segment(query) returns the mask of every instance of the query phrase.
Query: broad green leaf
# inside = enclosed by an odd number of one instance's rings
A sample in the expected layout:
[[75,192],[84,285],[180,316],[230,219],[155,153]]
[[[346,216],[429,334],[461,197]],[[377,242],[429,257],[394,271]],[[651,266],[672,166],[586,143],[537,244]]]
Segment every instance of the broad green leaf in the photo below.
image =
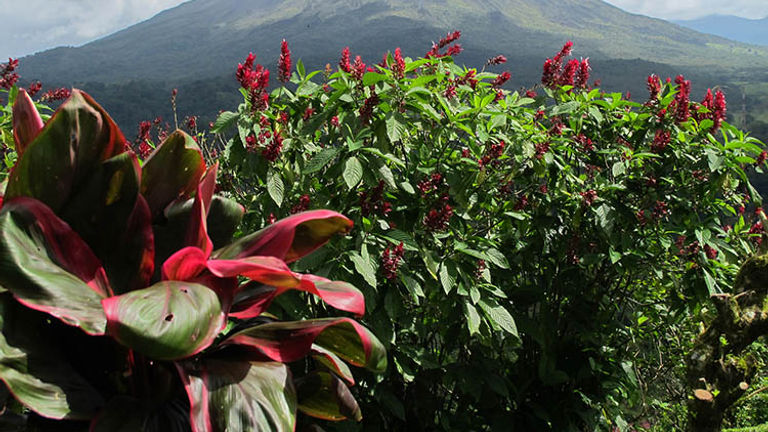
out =
[[504,307],[499,305],[494,299],[480,299],[478,304],[490,321],[494,323],[508,333],[518,337],[517,329],[513,318],[509,312]]
[[233,200],[216,195],[212,198],[210,209],[207,216],[207,222],[208,234],[213,244],[215,249],[222,247],[230,242],[244,214],[244,207]]
[[205,358],[194,362],[184,362],[177,365],[189,398],[192,432],[246,432],[257,431],[294,432],[296,425],[297,398],[290,369],[284,364],[275,362],[251,362],[235,360]]
[[367,87],[386,79],[387,75],[374,72],[366,72],[363,76],[363,85]]
[[62,221],[56,217],[50,209],[40,202],[29,198],[17,198],[5,203],[0,214],[0,286],[13,294],[16,299],[32,309],[44,311],[70,325],[79,327],[88,334],[104,335],[106,319],[100,301],[107,296],[110,290],[105,273],[99,261],[86,244]]
[[491,262],[499,267],[503,269],[509,269],[509,263],[506,257],[501,252],[494,248],[487,249],[485,252]]
[[317,345],[312,345],[312,357],[317,363],[321,364],[329,370],[332,371],[341,378],[351,385],[355,385],[355,381],[349,366],[344,361],[331,351]]
[[403,135],[406,129],[405,120],[398,112],[394,111],[390,112],[386,119],[386,126],[387,134],[389,141],[393,143],[399,141]]
[[271,169],[267,174],[267,189],[268,193],[272,199],[277,205],[279,207],[281,206],[284,198],[284,185],[279,173]]
[[358,421],[362,421],[362,414],[356,401],[346,384],[334,375],[327,372],[314,372],[296,381],[296,388],[299,410],[310,416],[326,420],[337,421],[352,419]]
[[356,252],[352,252],[350,255],[350,259],[351,259],[354,265],[355,269],[363,278],[369,285],[375,288],[377,285],[376,276],[373,268],[368,260],[366,260]]
[[577,101],[570,101],[565,103],[556,105],[552,108],[550,115],[558,115],[571,113],[575,111],[580,107],[580,103]]
[[14,168],[9,180],[5,196],[6,200],[22,196],[38,199],[57,212],[67,203],[72,192],[81,186],[91,173],[97,163],[115,156],[124,151],[125,138],[107,113],[88,95],[78,90],[73,90],[70,98],[62,104],[28,146]]
[[154,219],[161,214],[169,204],[178,199],[189,197],[196,189],[205,169],[205,163],[197,143],[188,134],[178,130],[172,134],[160,145],[154,151],[143,164],[141,178],[141,192],[149,205]]
[[456,267],[451,261],[447,261],[442,263],[440,267],[439,274],[440,281],[443,288],[445,294],[449,294],[455,288],[457,281],[458,273]]
[[147,288],[103,300],[104,310],[108,319],[108,333],[121,343],[153,359],[164,360],[173,360],[191,356],[208,347],[224,325],[224,315],[217,294],[206,286],[193,283],[174,281],[164,281]]
[[16,399],[31,410],[45,417],[56,419],[90,419],[104,403],[100,394],[80,375],[69,364],[57,340],[49,340],[52,326],[46,323],[46,315],[30,310],[12,299],[8,294],[1,294],[0,299],[0,378],[13,394]]
[[392,229],[383,234],[379,235],[383,238],[388,240],[396,245],[402,242],[404,250],[413,251],[419,251],[418,245],[411,235],[403,231],[395,229]]
[[341,151],[339,147],[329,147],[322,150],[316,154],[313,158],[308,161],[303,170],[303,174],[310,174],[319,171],[323,168],[333,159],[338,155],[340,151]]
[[345,166],[343,173],[343,177],[345,182],[350,190],[356,187],[362,179],[363,173],[363,168],[360,162],[356,157],[352,156],[346,161]]
[[225,111],[220,114],[216,119],[213,127],[210,132],[218,134],[225,131],[230,128],[236,124],[240,114],[233,112],[229,111]]
[[467,303],[464,303],[465,309],[465,316],[467,320],[467,327],[471,336],[479,333],[479,329],[481,322],[481,318],[475,307],[471,304]]

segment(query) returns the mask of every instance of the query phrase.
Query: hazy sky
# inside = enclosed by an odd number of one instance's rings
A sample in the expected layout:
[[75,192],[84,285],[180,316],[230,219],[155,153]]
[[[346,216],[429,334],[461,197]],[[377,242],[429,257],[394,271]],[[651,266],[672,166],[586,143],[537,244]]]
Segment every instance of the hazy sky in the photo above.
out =
[[[80,45],[146,19],[165,9],[180,4],[184,0],[0,0],[0,64],[9,56],[18,57],[62,45]],[[768,0],[730,0],[726,2],[714,0],[608,0],[608,2],[632,12],[668,19],[688,19],[716,13],[737,15],[750,18],[762,18],[768,15]]]

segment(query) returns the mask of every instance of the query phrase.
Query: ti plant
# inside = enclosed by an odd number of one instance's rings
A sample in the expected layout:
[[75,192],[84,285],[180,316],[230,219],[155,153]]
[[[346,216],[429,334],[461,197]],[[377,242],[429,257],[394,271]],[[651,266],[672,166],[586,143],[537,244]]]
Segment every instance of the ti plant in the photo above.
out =
[[355,382],[345,362],[377,371],[386,369],[386,356],[382,345],[372,333],[351,318],[324,318],[284,323],[266,311],[275,297],[291,289],[309,292],[333,307],[360,317],[366,309],[361,291],[346,283],[291,271],[287,264],[317,249],[336,234],[348,232],[353,222],[335,211],[319,210],[296,214],[231,242],[244,208],[229,199],[215,195],[217,164],[207,167],[194,140],[179,130],[168,137],[143,163],[125,145],[124,136],[106,112],[88,95],[77,90],[44,124],[27,94],[20,90],[14,109],[14,135],[18,162],[0,191],[0,274],[0,378],[17,402],[7,404],[42,431],[64,426],[68,430],[115,431],[293,431],[296,427],[298,411],[326,420],[361,419],[360,411],[347,385]]

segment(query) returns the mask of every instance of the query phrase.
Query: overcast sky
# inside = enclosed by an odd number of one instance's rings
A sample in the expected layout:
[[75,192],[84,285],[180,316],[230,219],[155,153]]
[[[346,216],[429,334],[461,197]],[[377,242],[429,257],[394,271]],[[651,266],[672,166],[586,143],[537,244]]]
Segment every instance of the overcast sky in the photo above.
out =
[[[146,19],[163,10],[180,4],[184,0],[0,0],[0,64],[8,57],[18,57],[62,45],[79,45],[106,35]],[[731,0],[724,2],[716,0],[606,0],[628,11],[668,19],[689,19],[711,14],[730,14],[750,18],[762,18],[768,16],[768,0]]]

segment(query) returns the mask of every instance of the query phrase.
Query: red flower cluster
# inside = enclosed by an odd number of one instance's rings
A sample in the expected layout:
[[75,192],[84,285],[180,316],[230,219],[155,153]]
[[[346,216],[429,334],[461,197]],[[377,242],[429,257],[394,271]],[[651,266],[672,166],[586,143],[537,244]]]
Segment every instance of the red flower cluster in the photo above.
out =
[[0,64],[0,88],[9,89],[18,81],[19,75],[15,71],[18,66],[18,59],[9,58],[7,63],[3,64]]
[[352,66],[350,62],[350,52],[349,47],[345,47],[342,51],[341,57],[339,63],[339,68],[346,73],[350,73],[352,70]]
[[339,126],[339,120],[338,116],[332,116],[330,120],[330,123],[332,127],[338,128]]
[[474,277],[476,280],[480,280],[483,278],[483,274],[487,267],[487,264],[485,260],[479,259],[476,264],[476,268],[474,273]]
[[520,211],[525,209],[529,204],[529,199],[527,195],[522,195],[516,203],[514,207],[512,208],[516,211]]
[[38,93],[41,89],[42,88],[42,84],[39,80],[34,82],[30,83],[27,89],[27,93],[31,96],[33,96]]
[[197,127],[197,116],[188,116],[186,119],[186,123],[187,129],[191,131],[195,131]]
[[669,211],[667,203],[663,201],[656,201],[655,205],[653,209],[653,216],[656,220],[660,220],[664,217],[669,215]]
[[675,82],[678,86],[678,91],[673,102],[675,110],[675,114],[674,115],[676,122],[681,123],[686,121],[690,116],[690,93],[691,85],[689,80],[685,80],[683,75],[679,75],[675,78]]
[[544,143],[539,143],[535,145],[535,155],[536,159],[542,159],[543,155],[547,153],[549,151],[550,147],[550,143],[548,142],[542,142]]
[[571,41],[567,41],[558,54],[552,58],[548,58],[543,65],[542,84],[553,89],[558,86],[569,85],[574,85],[585,88],[587,85],[591,68],[589,63],[589,59],[584,59],[580,61],[575,59],[570,60],[563,70],[563,62],[566,57],[570,56],[573,44]]
[[755,165],[759,166],[764,164],[766,160],[767,158],[768,160],[768,152],[766,151],[762,151],[756,160]]
[[391,69],[395,78],[399,80],[404,78],[405,66],[405,62],[403,58],[401,53],[401,49],[399,47],[394,50],[394,62],[391,66]]
[[712,130],[713,133],[717,131],[721,126],[726,116],[726,104],[725,95],[718,89],[713,97],[711,89],[708,89],[704,99],[701,101],[701,106],[707,109],[708,113],[697,113],[696,120],[709,119],[713,120],[714,124]]
[[750,238],[757,246],[761,246],[764,231],[764,227],[762,221],[759,221],[753,224],[749,231],[749,235],[757,235],[752,237]]
[[389,244],[382,253],[381,260],[381,267],[384,277],[389,280],[396,278],[399,266],[402,262],[404,253],[403,242],[391,249]]
[[432,232],[445,230],[453,214],[453,208],[447,203],[449,199],[448,195],[443,195],[440,199],[436,207],[431,209],[430,210],[425,217],[423,222],[428,231]]
[[249,97],[253,110],[257,111],[265,109],[269,103],[269,95],[266,90],[269,84],[269,70],[258,64],[254,67],[255,56],[250,52],[248,56],[243,64],[238,64],[236,75],[237,80],[241,85],[241,87],[249,91]]
[[137,137],[135,142],[138,147],[138,152],[141,159],[146,159],[149,155],[151,153],[152,149],[148,142],[151,138],[151,133],[152,123],[149,121],[141,121],[138,127],[138,132]]
[[366,217],[372,214],[378,215],[385,217],[391,212],[392,208],[389,202],[384,201],[384,187],[385,185],[382,179],[377,186],[368,191],[362,191],[360,194],[360,200],[361,214]]
[[456,85],[452,83],[447,85],[445,90],[444,93],[444,97],[447,99],[451,99],[457,96],[456,88]]
[[587,206],[591,206],[597,198],[598,196],[596,191],[594,190],[589,190],[585,192],[580,192],[580,194],[583,200],[583,203]]
[[276,132],[273,137],[269,144],[262,150],[262,157],[263,157],[270,162],[274,162],[278,158],[283,146],[283,138],[280,134]]
[[467,85],[474,90],[479,80],[476,77],[476,69],[471,69],[463,76],[455,78],[456,85]]
[[582,151],[587,152],[594,150],[594,146],[592,140],[583,134],[579,134],[573,138],[574,142],[579,145]]
[[647,79],[647,86],[649,93],[649,102],[653,103],[657,102],[661,91],[661,80],[656,74],[651,74]]
[[72,91],[68,88],[59,88],[55,89],[49,90],[42,95],[40,99],[41,102],[51,101],[64,100],[70,97]]
[[283,38],[281,45],[281,54],[278,61],[278,79],[282,82],[286,82],[290,80],[292,64],[291,57],[291,53],[289,49],[287,41]]
[[497,56],[490,58],[486,61],[486,65],[496,65],[503,64],[507,62],[507,58],[505,56],[501,55],[497,55]]
[[651,145],[651,151],[654,153],[660,153],[666,148],[670,141],[671,135],[670,131],[657,130],[655,134],[654,139]]
[[358,81],[362,81],[364,75],[366,71],[366,64],[362,61],[361,56],[357,55],[355,59],[354,63],[352,67],[352,77]]
[[314,113],[315,112],[314,108],[310,107],[307,107],[304,112],[302,117],[305,121],[309,119]]
[[499,159],[503,154],[505,146],[505,141],[501,141],[498,143],[493,143],[486,149],[486,153],[482,158],[478,160],[478,165],[481,167],[491,164],[493,167],[497,167],[500,163]]
[[365,100],[362,107],[359,109],[359,113],[360,119],[363,125],[369,124],[373,117],[373,112],[374,108],[379,104],[379,98],[372,85],[371,91],[371,95],[367,98]]
[[510,72],[506,71],[499,75],[491,82],[491,86],[495,88],[501,87],[504,84],[511,78],[511,76]]
[[712,259],[712,260],[716,259],[718,255],[718,251],[710,246],[705,244],[704,249],[705,253],[708,259]]
[[[447,46],[453,43],[461,37],[461,31],[455,31],[448,34],[437,43],[433,43],[432,48],[425,54],[424,58],[438,58],[446,56],[451,56],[459,54],[462,50],[461,46],[458,44]],[[445,47],[449,47],[443,55],[439,51]]]
[[439,173],[433,173],[432,175],[423,179],[418,183],[417,188],[419,189],[422,198],[426,197],[430,192],[438,190],[444,186],[443,176]]
[[291,208],[290,213],[293,214],[299,213],[305,211],[309,209],[310,202],[310,198],[309,195],[305,194],[299,198],[299,202]]

